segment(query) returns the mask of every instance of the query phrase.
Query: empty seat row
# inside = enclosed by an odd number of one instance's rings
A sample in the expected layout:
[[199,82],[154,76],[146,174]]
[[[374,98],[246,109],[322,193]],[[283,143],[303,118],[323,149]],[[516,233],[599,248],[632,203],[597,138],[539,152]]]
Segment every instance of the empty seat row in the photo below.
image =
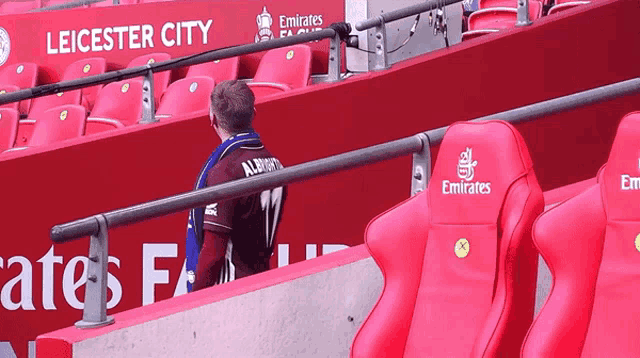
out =
[[[640,357],[640,345],[637,335],[640,330],[640,234],[640,193],[640,112],[635,112],[622,119],[608,162],[599,172],[597,184],[543,213],[544,199],[534,173],[531,158],[523,138],[514,127],[503,121],[467,122],[452,124],[445,133],[427,190],[409,199],[372,220],[366,229],[365,244],[384,275],[384,286],[380,298],[361,326],[352,343],[351,357]],[[537,318],[533,321],[538,251],[549,266],[554,282],[548,297]]]
[[[5,104],[0,108],[12,108],[27,117],[21,120],[14,146],[24,146],[29,145],[34,125],[49,109],[67,105],[83,105],[89,114],[85,134],[90,134],[137,124],[143,114],[143,82],[141,78],[127,80],[65,92],[16,103]],[[154,100],[156,104],[156,118],[161,120],[208,110],[210,94],[216,82],[238,78],[239,59],[235,57],[191,66],[187,72],[186,77],[170,84],[170,71],[154,73]],[[306,86],[310,78],[312,54],[308,45],[296,45],[289,47],[271,50],[264,54],[253,81],[248,84],[258,98]],[[38,66],[34,64],[19,64],[7,68],[0,73],[0,94],[34,86],[37,76]],[[74,62],[66,68],[62,80],[69,80],[104,73],[107,65],[103,58],[91,58]],[[170,60],[169,54],[155,53],[137,57],[129,63],[128,67],[142,66],[153,62]]]
[[[462,37],[463,42],[481,36],[497,32],[501,30],[515,27],[517,20],[517,0],[480,0],[478,3],[478,10],[472,13],[469,17],[467,23],[467,27],[468,31],[463,32]],[[551,6],[548,11],[547,15],[549,15],[583,5],[589,4],[589,1],[556,0],[552,7],[550,0],[529,0],[529,20],[534,21],[540,18],[544,15],[545,7]]]

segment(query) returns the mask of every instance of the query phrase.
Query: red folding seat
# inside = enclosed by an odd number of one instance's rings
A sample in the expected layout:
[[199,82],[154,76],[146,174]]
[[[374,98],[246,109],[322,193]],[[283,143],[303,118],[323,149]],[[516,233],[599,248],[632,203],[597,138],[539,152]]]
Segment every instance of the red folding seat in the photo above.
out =
[[[33,63],[18,63],[5,67],[0,73],[0,84],[7,85],[14,85],[22,89],[28,89],[36,86],[39,68],[37,64]],[[25,100],[20,102],[19,108],[20,108],[19,112],[24,115],[28,113],[32,100]]]
[[6,108],[0,108],[0,153],[8,149],[13,147],[16,137],[17,133],[19,116],[18,112],[14,109]]
[[156,113],[156,118],[160,120],[173,117],[201,111],[208,113],[210,96],[215,84],[214,80],[209,77],[201,76],[195,76],[182,79],[172,83],[164,93]]
[[20,120],[18,131],[18,134],[15,146],[26,146],[30,141],[31,136],[37,122],[47,110],[64,105],[77,105],[81,103],[81,90],[72,90],[74,91],[62,92],[56,94],[33,99],[32,105],[27,119]]
[[[106,59],[99,57],[92,58],[89,58],[76,61],[67,66],[63,75],[62,81],[77,79],[96,75],[105,73],[106,69]],[[104,85],[98,85],[96,86],[88,87],[81,89],[82,103],[88,110],[92,110],[97,93]]]
[[614,357],[619,358],[640,357],[640,279],[640,166],[640,112],[634,112],[624,117],[619,126],[608,161],[598,174],[598,183],[580,194],[554,207],[540,216],[534,225],[533,232],[535,243],[549,267],[553,277],[553,286],[545,303],[529,332],[522,349],[522,357]]
[[79,105],[64,105],[47,110],[34,126],[33,133],[28,143],[28,147],[45,145],[65,140],[82,136],[85,128],[86,108]]
[[[18,86],[5,84],[0,84],[0,94],[3,94],[13,92],[20,90]],[[0,108],[10,108],[19,111],[19,106],[20,102],[11,102],[0,106]]]
[[[142,82],[135,80],[124,80],[126,81],[113,82],[105,85],[98,94],[94,107],[89,116],[89,120],[95,122],[99,119],[104,123],[113,123],[113,121],[117,121],[126,126],[135,124],[141,119],[143,110],[142,99]],[[114,128],[119,127],[114,124]]]
[[543,210],[543,195],[533,172],[531,159],[524,140],[514,127],[503,121],[455,123],[446,131],[427,190],[409,199],[372,220],[365,233],[365,244],[384,275],[384,286],[381,296],[357,333],[352,344],[351,357],[516,357],[533,317],[537,269],[537,255],[530,234],[532,222]]
[[[502,7],[517,8],[517,0],[478,0],[478,9],[483,9],[495,7]],[[548,5],[552,2],[549,0],[544,0],[540,2],[544,5]],[[534,0],[530,0],[530,2],[532,1]],[[558,3],[558,1],[555,2]]]
[[112,119],[102,118],[87,118],[85,128],[85,135],[87,135],[109,131],[115,129],[123,128],[125,127],[120,121]]
[[[164,71],[162,72],[158,72],[154,74],[154,95],[156,108],[159,102],[161,96],[168,86],[170,81],[171,71]],[[170,55],[166,53],[150,53],[152,54],[143,55],[135,58],[126,66],[129,68],[140,66],[144,66],[150,63],[167,61],[171,59]],[[141,82],[143,77],[140,77]]]
[[42,97],[38,97],[33,99],[31,107],[29,111],[28,118],[38,120],[41,115],[46,111],[52,108],[64,105],[72,104],[77,105],[81,104],[82,100],[82,90],[71,90],[73,91],[62,92]]
[[[495,32],[498,30],[506,29],[515,27],[517,20],[517,8],[507,7],[492,7],[476,11],[469,16],[469,31],[462,34],[462,40],[465,41],[478,36]],[[529,0],[529,15],[531,22],[539,19],[542,15],[543,6],[540,1]]]
[[238,78],[239,66],[239,56],[230,58],[208,62],[196,65],[190,66],[188,71],[186,77],[205,76],[212,78],[218,83],[228,80],[234,80]]
[[26,13],[31,10],[40,8],[41,4],[40,0],[36,0],[34,1],[11,1],[5,2],[0,5],[0,14],[4,15],[9,14],[17,14]]
[[252,82],[248,83],[257,98],[266,95],[276,93],[307,86],[309,82],[311,72],[312,56],[312,51],[308,45],[294,45],[288,47],[273,49],[266,52],[262,58]]
[[581,6],[585,5],[590,3],[590,1],[556,1],[555,5],[549,9],[548,15],[550,15],[561,12]]

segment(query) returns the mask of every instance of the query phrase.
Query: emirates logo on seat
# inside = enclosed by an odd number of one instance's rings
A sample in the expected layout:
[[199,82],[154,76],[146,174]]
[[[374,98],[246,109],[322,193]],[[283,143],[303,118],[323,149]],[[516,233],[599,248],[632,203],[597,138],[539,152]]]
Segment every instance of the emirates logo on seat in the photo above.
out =
[[636,249],[640,252],[640,235],[639,233],[635,239],[635,245]]
[[457,174],[459,178],[467,181],[471,181],[474,176],[474,169],[477,165],[477,161],[472,161],[472,148],[467,147],[465,151],[461,152],[459,160],[457,167]]

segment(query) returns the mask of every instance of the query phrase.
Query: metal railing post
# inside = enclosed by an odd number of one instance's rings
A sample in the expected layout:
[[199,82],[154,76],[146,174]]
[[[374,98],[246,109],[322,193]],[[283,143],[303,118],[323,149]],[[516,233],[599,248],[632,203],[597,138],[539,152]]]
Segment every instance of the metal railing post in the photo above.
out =
[[374,62],[374,66],[373,70],[384,70],[389,68],[388,62],[386,27],[385,21],[382,15],[378,17],[378,24],[375,28],[375,35],[376,45],[375,43],[376,54]]
[[98,223],[99,231],[96,235],[92,235],[90,239],[90,246],[87,267],[87,280],[85,286],[85,296],[83,314],[82,320],[75,323],[76,327],[82,329],[95,328],[114,323],[114,318],[107,316],[106,310],[107,303],[108,257],[108,229],[106,220],[104,215],[98,215],[94,217]]
[[341,68],[341,41],[340,37],[337,32],[330,40],[329,48],[328,77],[328,82],[337,82],[341,80],[340,76]]
[[154,88],[154,73],[150,68],[144,77],[143,84],[143,91],[142,95],[143,99],[143,110],[142,119],[138,122],[143,124],[156,122],[155,115]]
[[518,0],[517,3],[517,19],[516,26],[526,26],[531,25],[532,22],[530,21],[529,14],[529,0]]
[[413,196],[425,190],[426,190],[431,174],[431,158],[429,137],[423,133],[417,135],[423,143],[423,146],[421,150],[413,153],[412,175],[411,184],[411,196]]

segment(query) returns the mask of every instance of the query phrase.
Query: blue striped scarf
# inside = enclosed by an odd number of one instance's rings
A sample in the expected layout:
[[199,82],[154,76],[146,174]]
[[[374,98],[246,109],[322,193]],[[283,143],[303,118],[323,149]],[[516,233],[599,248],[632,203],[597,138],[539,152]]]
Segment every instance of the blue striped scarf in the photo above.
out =
[[[204,212],[204,208],[200,207],[191,210],[189,215],[186,242],[186,268],[188,280],[187,287],[188,292],[192,292],[192,286],[195,275],[199,254],[203,244],[204,236],[203,230]],[[219,145],[211,154],[199,173],[198,178],[194,186],[194,190],[202,189],[206,187],[207,179],[207,175],[210,169],[227,155],[239,148],[245,146],[253,146],[262,144],[259,136],[255,131],[250,131],[232,136]]]

